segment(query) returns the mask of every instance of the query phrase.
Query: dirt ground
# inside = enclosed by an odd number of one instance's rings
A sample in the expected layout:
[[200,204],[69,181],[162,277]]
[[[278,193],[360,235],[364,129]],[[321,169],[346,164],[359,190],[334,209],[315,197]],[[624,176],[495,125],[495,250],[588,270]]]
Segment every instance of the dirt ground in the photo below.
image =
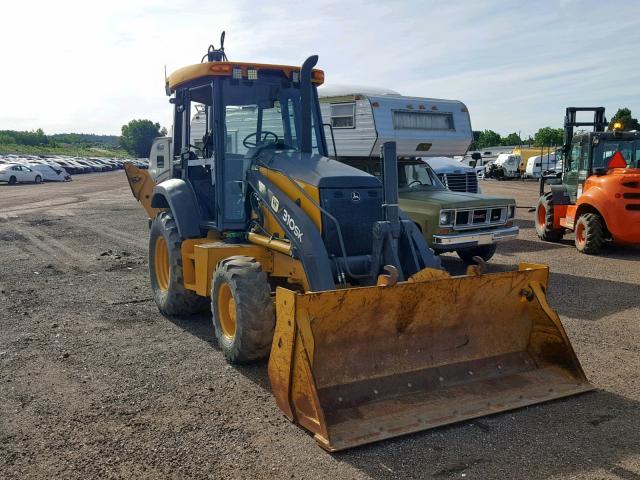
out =
[[[521,479],[574,478],[639,480],[640,468],[640,249],[612,247],[599,257],[584,257],[574,249],[571,235],[561,244],[542,243],[535,237],[531,212],[518,208],[519,240],[502,245],[492,263],[494,270],[523,261],[549,263],[552,272],[549,299],[561,317],[589,379],[597,388],[595,392],[394,439],[332,455],[322,451],[311,437],[283,417],[272,399],[265,364],[238,368],[228,367],[213,340],[210,317],[168,318],[161,316],[151,298],[147,265],[147,220],[133,199],[122,171],[81,176],[66,184],[0,186],[0,466],[0,478],[355,478],[434,478]],[[535,204],[537,185],[533,183],[485,181],[484,192],[514,195],[522,208]],[[454,270],[463,270],[456,256],[445,255],[445,265]]]

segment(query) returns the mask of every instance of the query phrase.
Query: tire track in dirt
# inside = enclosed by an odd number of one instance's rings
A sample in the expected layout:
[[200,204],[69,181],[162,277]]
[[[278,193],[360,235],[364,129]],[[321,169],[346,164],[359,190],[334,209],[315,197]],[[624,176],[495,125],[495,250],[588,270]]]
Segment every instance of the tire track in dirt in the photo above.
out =
[[37,229],[37,236],[30,227],[20,226],[12,222],[10,228],[23,237],[28,243],[21,243],[26,251],[37,257],[41,257],[61,267],[68,267],[73,266],[84,269],[89,267],[93,264],[86,257],[44,232],[42,228]]
[[148,239],[147,237],[142,237],[119,230],[115,228],[104,225],[97,226],[90,224],[84,224],[77,227],[88,230],[94,233],[98,236],[115,242],[120,245],[124,242],[142,249],[147,249]]
[[61,197],[56,200],[52,200],[29,203],[23,206],[0,210],[0,217],[7,218],[14,218],[19,214],[31,213],[45,209],[53,209],[61,206],[65,206],[85,202],[88,197],[82,196],[77,197]]

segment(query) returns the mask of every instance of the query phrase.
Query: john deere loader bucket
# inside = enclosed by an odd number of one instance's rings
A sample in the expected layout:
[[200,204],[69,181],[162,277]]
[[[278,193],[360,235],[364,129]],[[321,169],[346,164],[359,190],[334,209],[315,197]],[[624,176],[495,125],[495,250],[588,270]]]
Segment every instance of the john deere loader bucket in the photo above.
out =
[[547,304],[545,293],[549,269],[540,265],[522,264],[517,272],[450,277],[443,273],[430,280],[399,283],[395,285],[344,289],[324,292],[300,294],[281,288],[276,293],[277,322],[269,365],[269,374],[278,405],[288,418],[312,432],[323,448],[333,451],[592,390],[557,315]]

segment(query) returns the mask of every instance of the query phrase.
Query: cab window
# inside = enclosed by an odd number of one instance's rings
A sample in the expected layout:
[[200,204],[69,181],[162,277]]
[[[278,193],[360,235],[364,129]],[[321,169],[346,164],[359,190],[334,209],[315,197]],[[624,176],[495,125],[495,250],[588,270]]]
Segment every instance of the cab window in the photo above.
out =
[[570,153],[568,160],[568,171],[576,171],[578,168],[578,162],[580,157],[581,151],[581,145],[577,143],[573,144]]
[[399,188],[405,188],[440,187],[441,183],[428,165],[424,164],[411,164],[407,165],[398,165],[398,184]]
[[578,169],[581,170],[587,170],[589,167],[589,160],[588,156],[589,152],[589,146],[583,142],[580,146],[580,151],[579,164]]
[[606,168],[613,155],[618,151],[622,154],[628,166],[634,165],[634,148],[635,150],[635,160],[637,163],[638,153],[640,153],[640,146],[639,142],[633,142],[636,144],[635,149],[631,142],[601,142],[594,155],[593,168]]

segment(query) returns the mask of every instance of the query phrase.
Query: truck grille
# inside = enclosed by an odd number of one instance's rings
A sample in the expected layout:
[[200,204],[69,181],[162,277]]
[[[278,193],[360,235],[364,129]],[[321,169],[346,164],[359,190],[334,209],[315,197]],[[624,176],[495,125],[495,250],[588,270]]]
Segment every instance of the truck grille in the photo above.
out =
[[456,173],[448,174],[438,174],[438,177],[447,188],[452,191],[474,193],[478,193],[478,181],[475,172],[467,172],[469,173],[455,174]]
[[456,210],[455,229],[478,228],[503,224],[507,222],[507,209],[506,205],[501,207],[482,208],[476,209]]

